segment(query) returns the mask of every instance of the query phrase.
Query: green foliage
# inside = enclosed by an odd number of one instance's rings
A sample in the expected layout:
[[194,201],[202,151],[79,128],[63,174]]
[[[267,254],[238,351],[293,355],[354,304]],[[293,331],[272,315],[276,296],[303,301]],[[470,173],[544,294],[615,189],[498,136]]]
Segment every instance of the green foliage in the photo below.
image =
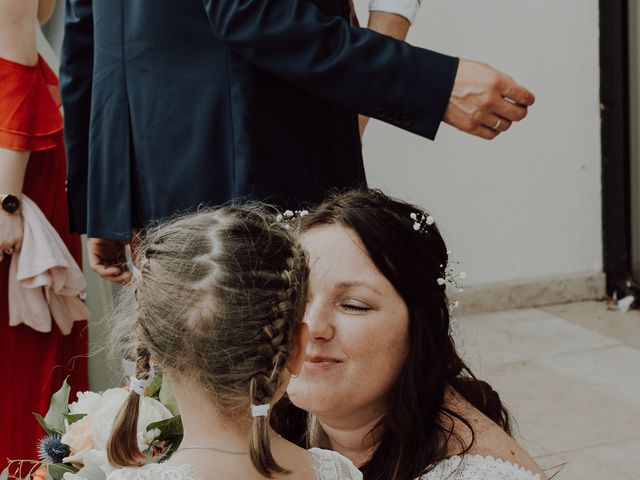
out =
[[54,428],[48,424],[47,423],[42,417],[40,414],[34,412],[33,414],[35,418],[40,425],[48,435],[58,434],[60,435],[64,434],[62,430],[59,431]]
[[71,425],[76,422],[88,415],[83,413],[79,413],[77,414],[64,414],[64,418],[68,421],[69,425]]
[[47,467],[48,473],[53,480],[61,480],[66,472],[72,473],[78,473],[78,469],[68,464],[48,464]]
[[162,377],[161,387],[159,392],[159,396],[158,400],[165,405],[165,406],[174,416],[178,416],[179,414],[177,403],[174,396],[172,387],[170,382],[167,377]]
[[69,413],[68,405],[69,401],[70,387],[65,379],[61,388],[52,396],[49,409],[43,420],[47,426],[59,433],[64,433],[64,415]]

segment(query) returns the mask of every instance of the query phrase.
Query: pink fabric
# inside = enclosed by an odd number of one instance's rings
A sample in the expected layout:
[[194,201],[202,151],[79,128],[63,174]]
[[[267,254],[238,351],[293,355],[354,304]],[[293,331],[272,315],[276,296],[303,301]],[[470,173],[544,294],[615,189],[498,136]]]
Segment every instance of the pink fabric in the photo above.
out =
[[90,314],[84,303],[86,284],[83,274],[58,233],[51,225],[36,204],[27,197],[23,195],[21,211],[24,223],[24,231],[22,249],[12,255],[9,273],[9,326],[15,326],[23,323],[39,332],[47,333],[52,331],[52,318],[56,323],[64,335],[70,334],[74,321],[88,320]]

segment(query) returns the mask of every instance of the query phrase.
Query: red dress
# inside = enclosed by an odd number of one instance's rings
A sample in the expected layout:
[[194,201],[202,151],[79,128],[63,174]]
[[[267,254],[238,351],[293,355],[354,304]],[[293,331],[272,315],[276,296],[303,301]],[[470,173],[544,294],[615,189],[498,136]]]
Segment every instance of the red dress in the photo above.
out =
[[[69,336],[63,336],[53,321],[52,333],[40,333],[24,325],[9,327],[8,296],[8,275],[10,259],[7,255],[0,265],[0,471],[6,467],[6,459],[35,459],[37,442],[44,434],[33,417],[32,412],[46,413],[52,395],[68,375],[74,399],[75,392],[89,389],[87,362],[88,334],[86,322],[76,322]],[[59,233],[78,263],[82,266],[80,237],[69,233],[67,200],[65,191],[66,165],[62,133],[62,118],[59,111],[58,79],[42,59],[34,66],[26,66],[0,58],[0,147],[16,150],[32,150],[26,173],[23,192],[36,203]]]

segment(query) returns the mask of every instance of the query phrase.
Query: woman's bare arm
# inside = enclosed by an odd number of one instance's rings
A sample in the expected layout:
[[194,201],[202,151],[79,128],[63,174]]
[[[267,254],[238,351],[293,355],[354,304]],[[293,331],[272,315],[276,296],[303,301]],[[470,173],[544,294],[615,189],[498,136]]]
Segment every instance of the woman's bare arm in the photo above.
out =
[[38,10],[37,14],[38,22],[42,25],[46,24],[51,18],[55,10],[56,0],[39,0],[38,6]]
[[36,34],[36,22],[38,10],[38,0],[0,0],[0,57],[19,63],[27,65],[32,65],[36,63],[37,59]]

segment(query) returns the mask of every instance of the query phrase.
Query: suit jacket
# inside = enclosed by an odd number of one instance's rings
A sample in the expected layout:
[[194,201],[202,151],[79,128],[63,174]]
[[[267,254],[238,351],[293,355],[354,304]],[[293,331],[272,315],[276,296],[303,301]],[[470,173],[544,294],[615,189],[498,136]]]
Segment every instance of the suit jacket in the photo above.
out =
[[132,228],[201,205],[245,196],[290,206],[321,201],[329,190],[355,186],[365,182],[357,118],[359,112],[431,139],[435,136],[455,78],[458,60],[350,25],[349,0],[66,0],[65,29],[61,67],[61,87],[65,112],[65,130],[68,159],[68,187],[73,231],[104,238],[127,238]]

